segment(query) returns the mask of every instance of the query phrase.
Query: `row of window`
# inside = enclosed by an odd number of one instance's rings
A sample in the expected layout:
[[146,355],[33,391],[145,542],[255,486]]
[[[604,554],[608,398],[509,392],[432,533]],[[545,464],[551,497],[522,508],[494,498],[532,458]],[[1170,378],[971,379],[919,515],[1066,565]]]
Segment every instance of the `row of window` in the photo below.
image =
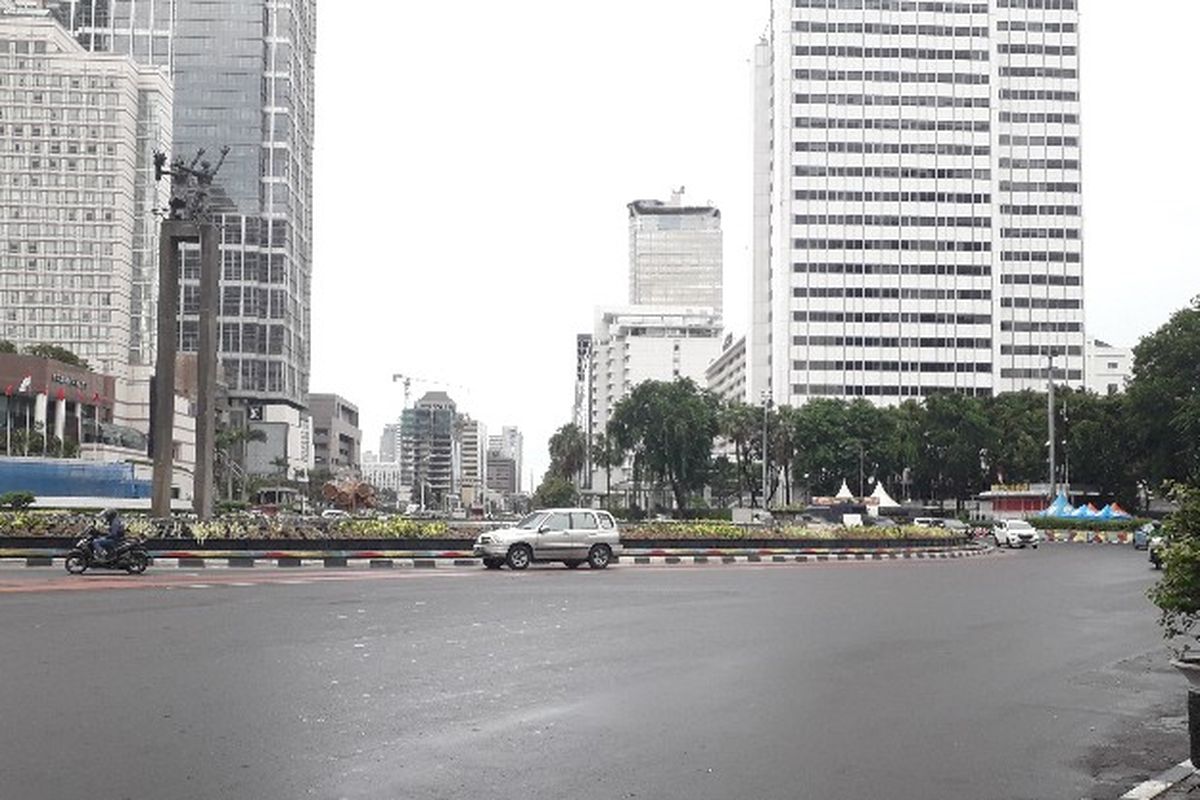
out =
[[990,314],[967,314],[896,312],[852,312],[830,311],[793,311],[793,321],[799,322],[834,323],[906,323],[972,325],[990,325],[992,320]]
[[1039,285],[1062,286],[1082,286],[1082,279],[1079,275],[1013,274],[1001,274],[1001,285]]
[[884,191],[859,191],[815,189],[811,190],[794,190],[794,199],[801,200],[886,202],[928,202],[974,204],[989,204],[992,196],[986,193],[919,192],[911,191],[900,192]]
[[856,34],[940,36],[947,37],[968,37],[987,38],[990,32],[988,26],[952,26],[878,23],[868,22],[825,22],[804,20],[793,22],[792,29],[795,32]]
[[791,294],[796,298],[814,298],[835,299],[839,298],[860,299],[906,299],[929,300],[990,300],[992,292],[986,289],[927,289],[888,287],[794,287]]
[[998,139],[1000,146],[1029,147],[1079,147],[1079,138],[1072,136],[1032,136],[1005,134],[1001,134]]
[[1047,169],[1076,170],[1080,169],[1080,161],[1076,159],[1028,159],[1001,157],[999,161],[1000,168],[1025,169]]
[[991,152],[990,146],[981,145],[942,144],[907,142],[903,143],[891,142],[840,142],[818,141],[800,141],[794,143],[793,149],[797,152],[841,153],[870,154],[874,153],[887,154],[957,155],[989,156]]
[[1019,333],[1078,333],[1082,331],[1082,323],[1074,322],[1040,321],[1036,322],[1020,321],[1001,321],[1000,326],[1001,331]]
[[1076,10],[1076,0],[997,0],[997,7],[1002,8],[1048,10]]
[[991,128],[990,122],[986,120],[920,119],[871,118],[865,119],[852,119],[821,117],[796,117],[794,121],[794,127],[804,129],[865,130],[906,130],[960,132],[989,132]]
[[1075,68],[1050,67],[1046,66],[1001,66],[999,71],[1002,77],[1023,77],[1069,79],[1076,79],[1079,71]]
[[1002,251],[1001,256],[1002,261],[1013,262],[1043,262],[1066,263],[1081,263],[1082,254],[1077,252],[1041,251]]
[[895,167],[885,166],[826,166],[802,165],[793,167],[793,174],[798,177],[852,177],[924,179],[959,179],[990,180],[991,173],[989,169]]
[[1080,100],[1079,92],[1073,91],[1038,89],[1013,89],[1005,88],[1000,90],[1000,98],[1006,100],[1041,100],[1063,102],[1071,102]]
[[899,397],[926,397],[933,394],[952,393],[978,397],[990,397],[993,391],[987,387],[964,387],[960,388],[940,387],[862,385],[804,384],[793,384],[792,391],[793,395],[810,396],[876,396]]
[[1076,33],[1078,27],[1076,23],[1070,22],[1065,22],[1030,20],[1001,20],[997,22],[997,29],[1001,31],[1047,33]]
[[1078,46],[1070,45],[1055,45],[1039,43],[999,43],[998,48],[999,53],[1018,55],[1074,56],[1078,54]]
[[1002,238],[1041,239],[1060,239],[1079,240],[1081,235],[1079,229],[1039,228],[1002,228],[1000,234]]
[[877,337],[852,336],[793,336],[793,346],[825,346],[876,347],[886,349],[911,348],[934,348],[979,349],[990,350],[992,346],[992,339],[984,337]]
[[793,263],[793,273],[802,274],[888,275],[953,275],[973,277],[985,277],[991,275],[991,265],[970,264],[857,264],[819,262],[801,263]]
[[1005,308],[1022,308],[1045,309],[1082,309],[1082,300],[1078,299],[1048,298],[1005,297],[1000,299],[1000,307]]
[[816,214],[812,215],[794,215],[793,222],[798,225],[835,225],[896,227],[901,226],[944,227],[988,228],[992,225],[990,217],[962,216],[871,215],[857,214],[841,215],[837,214]]
[[985,50],[930,48],[871,47],[843,45],[798,45],[793,47],[793,56],[847,57],[852,58],[902,58],[926,60],[988,61],[989,53]]
[[1081,184],[1074,182],[1000,181],[1000,192],[1031,192],[1054,193],[1079,193]]
[[[1030,356],[1044,356],[1047,350],[1044,345],[1001,345],[1001,355]],[[1078,356],[1082,355],[1082,347],[1075,345],[1065,347],[1066,355],[1074,356]],[[1055,348],[1056,355],[1062,354],[1064,348]]]
[[1001,123],[1030,124],[1079,124],[1079,115],[1075,114],[1052,112],[1048,113],[1036,112],[1013,112],[1003,111],[999,114]]
[[[1030,379],[1047,380],[1047,369],[1043,368],[1039,369],[1035,368],[1031,369],[1001,368],[1001,378],[1010,379]],[[1077,381],[1082,379],[1082,370],[1066,370],[1065,380]],[[1055,370],[1055,374],[1056,380],[1063,380],[1062,370]]]
[[857,106],[963,108],[990,108],[990,96],[887,95],[852,93],[822,94],[796,93],[793,97],[794,104],[838,105]]
[[220,323],[220,352],[241,352],[268,355],[284,355],[285,329],[283,325],[269,325],[254,323]]
[[992,372],[992,362],[921,362],[858,360],[794,360],[793,365],[794,370],[901,372],[917,372],[934,374],[941,373],[977,373],[988,374]]
[[991,250],[991,241],[931,240],[904,239],[900,240],[887,239],[873,240],[851,239],[801,239],[793,239],[793,248],[801,250],[885,250],[935,252],[986,252]]
[[799,80],[812,80],[862,82],[905,83],[934,83],[958,85],[986,85],[991,81],[988,73],[972,72],[910,72],[887,70],[843,70],[803,68],[793,70],[793,76]]
[[988,4],[976,2],[940,2],[932,0],[848,0],[793,0],[793,8],[804,8],[879,11],[925,11],[939,13],[988,14]]
[[1000,213],[1004,215],[1025,216],[1079,216],[1081,211],[1079,206],[1067,205],[1000,205]]

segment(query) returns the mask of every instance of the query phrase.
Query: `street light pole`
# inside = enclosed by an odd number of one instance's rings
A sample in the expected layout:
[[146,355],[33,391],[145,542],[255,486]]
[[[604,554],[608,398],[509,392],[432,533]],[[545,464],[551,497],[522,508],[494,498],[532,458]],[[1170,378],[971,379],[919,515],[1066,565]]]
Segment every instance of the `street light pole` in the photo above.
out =
[[763,409],[762,457],[763,464],[762,467],[762,506],[764,510],[767,508],[768,486],[768,415],[771,402],[771,398],[768,390],[762,391]]
[[1054,354],[1052,349],[1048,357],[1049,364],[1048,375],[1048,416],[1049,448],[1049,468],[1050,500],[1052,503],[1057,496],[1056,485],[1056,445],[1055,422],[1054,373]]

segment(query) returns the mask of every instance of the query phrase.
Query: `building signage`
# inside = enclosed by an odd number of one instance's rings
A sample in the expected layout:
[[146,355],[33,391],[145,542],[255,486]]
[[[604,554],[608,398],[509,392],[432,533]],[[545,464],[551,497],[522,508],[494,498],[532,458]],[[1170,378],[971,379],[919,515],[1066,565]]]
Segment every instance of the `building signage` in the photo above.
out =
[[56,373],[51,375],[51,382],[55,384],[67,386],[77,389],[81,391],[86,390],[88,386],[88,382],[82,379]]

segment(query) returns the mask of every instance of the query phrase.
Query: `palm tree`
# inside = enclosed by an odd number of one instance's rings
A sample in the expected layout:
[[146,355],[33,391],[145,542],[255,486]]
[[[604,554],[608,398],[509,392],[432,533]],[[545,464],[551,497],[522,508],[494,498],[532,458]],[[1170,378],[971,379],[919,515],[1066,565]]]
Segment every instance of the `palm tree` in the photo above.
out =
[[249,442],[265,442],[267,438],[266,433],[259,428],[237,427],[222,425],[215,435],[216,464],[225,479],[226,489],[225,500],[233,500],[233,491],[235,472],[240,476],[241,488],[245,490],[246,478],[243,463],[245,445]]
[[571,423],[561,426],[549,441],[549,448],[551,461],[550,472],[572,481],[576,480],[586,464],[588,452],[586,438],[577,425]]
[[605,470],[606,477],[604,506],[609,507],[609,499],[611,487],[611,469],[622,465],[625,460],[625,454],[614,437],[604,433],[599,433],[592,447],[592,455],[593,463]]

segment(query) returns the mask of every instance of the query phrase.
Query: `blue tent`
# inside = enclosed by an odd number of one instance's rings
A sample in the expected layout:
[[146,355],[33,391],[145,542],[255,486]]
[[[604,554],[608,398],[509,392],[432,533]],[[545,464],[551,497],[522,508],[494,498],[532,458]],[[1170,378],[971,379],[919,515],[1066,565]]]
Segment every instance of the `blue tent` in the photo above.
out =
[[1107,520],[1113,519],[1116,516],[1110,503],[1101,509],[1097,514],[1097,518]]
[[1060,492],[1053,502],[1048,508],[1041,512],[1040,516],[1051,517],[1056,517],[1060,518],[1073,516],[1076,509],[1071,505],[1064,491]]

